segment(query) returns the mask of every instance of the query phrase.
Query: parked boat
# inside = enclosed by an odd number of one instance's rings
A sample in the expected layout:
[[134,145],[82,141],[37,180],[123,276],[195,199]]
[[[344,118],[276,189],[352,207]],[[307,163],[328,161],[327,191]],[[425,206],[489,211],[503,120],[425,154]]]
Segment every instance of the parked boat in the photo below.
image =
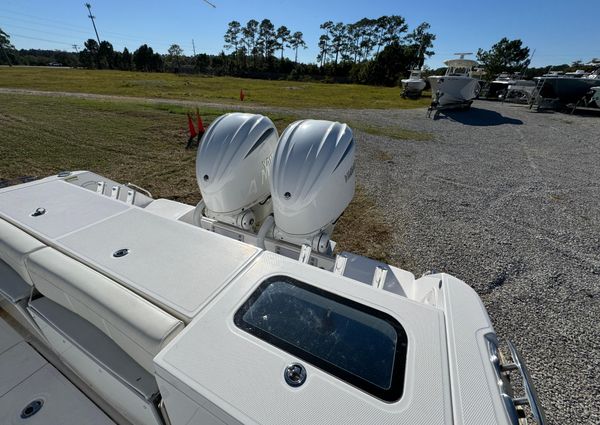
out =
[[457,53],[461,58],[449,60],[444,62],[447,67],[446,72],[444,76],[432,76],[428,78],[430,82],[432,90],[433,105],[439,108],[469,108],[472,102],[478,95],[480,88],[479,81],[471,75],[472,69],[478,65],[476,61],[463,58],[471,53]]
[[412,70],[408,79],[402,79],[401,81],[403,89],[402,96],[412,98],[420,98],[422,91],[426,88],[426,83],[422,76],[422,71],[418,69]]
[[526,104],[530,102],[532,97],[534,95],[536,87],[536,82],[532,80],[521,80],[517,80],[511,81],[503,98],[504,101],[512,102],[517,103],[522,103]]
[[[12,328],[27,336],[19,340],[0,319],[0,416],[2,423],[178,425],[191,424],[309,424],[388,423],[426,425],[463,423],[522,425],[526,404],[540,425],[544,420],[528,372],[513,344],[508,344],[510,358],[502,357],[497,336],[481,300],[467,284],[442,272],[416,278],[408,271],[352,253],[333,253],[332,229],[355,194],[355,143],[351,129],[345,124],[307,119],[291,124],[280,137],[272,121],[260,115],[233,112],[215,120],[204,135],[197,155],[196,176],[203,200],[195,206],[153,197],[141,189],[86,171],[64,172],[39,180],[0,189],[0,294]],[[99,408],[72,388],[66,393],[64,372]],[[511,374],[518,374],[524,392],[520,397],[511,384]]]
[[518,103],[528,103],[535,90],[536,82],[532,80],[523,80],[520,75],[513,75],[506,73],[502,73],[493,80],[484,84],[480,96],[487,99],[499,100]]
[[569,74],[545,74],[544,76],[534,78],[538,81],[539,91],[539,97],[547,99],[556,99],[561,105],[576,104],[588,94],[592,87],[600,85],[600,74],[598,70],[589,74],[581,72]]

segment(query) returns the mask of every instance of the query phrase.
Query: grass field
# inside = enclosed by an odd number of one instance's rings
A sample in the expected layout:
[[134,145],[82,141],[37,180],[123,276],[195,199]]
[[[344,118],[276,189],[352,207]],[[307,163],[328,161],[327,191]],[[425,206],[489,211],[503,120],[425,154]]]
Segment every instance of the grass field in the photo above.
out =
[[[182,106],[58,97],[0,94],[0,180],[9,180],[24,176],[44,177],[62,170],[90,170],[124,183],[133,182],[149,190],[155,198],[163,197],[191,204],[198,203],[200,196],[195,175],[196,150],[185,150],[187,140],[185,110]],[[372,201],[359,186],[353,202],[338,223],[334,237],[343,249],[383,260],[387,259],[384,248],[390,239],[390,229]],[[268,114],[281,132],[296,117],[280,114]],[[204,108],[200,110],[205,126],[224,111]]]
[[317,107],[355,109],[374,108],[412,108],[429,106],[430,98],[425,95],[419,100],[401,99],[399,87],[378,87],[348,84],[309,83],[292,81],[273,81],[224,77],[215,77],[195,75],[177,75],[169,73],[149,73],[59,68],[29,67],[0,67],[0,87],[32,89],[38,90],[76,92],[141,97],[188,100],[202,102],[239,103],[240,89],[245,90],[245,104],[298,108],[308,108]]

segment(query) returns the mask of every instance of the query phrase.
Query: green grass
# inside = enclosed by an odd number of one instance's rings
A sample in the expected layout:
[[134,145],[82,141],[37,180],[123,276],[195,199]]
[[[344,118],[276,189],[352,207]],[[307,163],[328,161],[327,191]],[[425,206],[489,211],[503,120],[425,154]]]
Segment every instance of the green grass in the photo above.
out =
[[240,103],[239,96],[241,88],[246,93],[244,104],[297,108],[313,108],[317,107],[353,109],[376,108],[415,108],[428,106],[431,100],[425,95],[419,100],[401,99],[400,88],[379,87],[348,84],[311,83],[291,81],[273,81],[224,77],[215,77],[195,75],[177,75],[169,73],[149,73],[58,68],[12,67],[0,67],[0,87],[55,91],[78,92],[113,95],[186,100],[202,102],[213,102],[231,104]]
[[[191,204],[198,203],[200,195],[195,176],[196,149],[186,151],[187,135],[186,108],[174,105],[44,96],[0,94],[0,180],[29,176],[43,177],[64,170],[90,170],[120,182],[132,182],[149,190],[155,198],[163,197]],[[385,247],[391,243],[391,230],[384,217],[360,186],[353,201],[337,224],[334,238],[343,249],[386,261]],[[296,117],[291,115],[269,113],[280,132]],[[206,126],[225,111],[201,107],[200,112]]]
[[[58,97],[8,95],[1,94],[0,102],[0,178],[9,179],[27,175],[44,176],[62,170],[89,169],[119,181],[131,181],[148,189],[156,196],[194,203],[199,200],[194,167],[196,150],[184,150],[188,138],[186,113],[189,109],[181,106],[171,105]],[[200,107],[200,112],[205,126],[227,111]],[[295,117],[281,114],[268,114],[281,132]]]
[[[156,195],[194,202],[196,189],[194,170],[195,151],[184,150],[187,137],[185,116],[164,111],[142,104],[138,105],[84,99],[7,95],[0,95],[0,158],[0,178],[9,179],[26,175],[45,176],[63,169],[69,170],[88,169],[124,182],[136,182]],[[202,116],[208,124],[220,111],[202,110]]]

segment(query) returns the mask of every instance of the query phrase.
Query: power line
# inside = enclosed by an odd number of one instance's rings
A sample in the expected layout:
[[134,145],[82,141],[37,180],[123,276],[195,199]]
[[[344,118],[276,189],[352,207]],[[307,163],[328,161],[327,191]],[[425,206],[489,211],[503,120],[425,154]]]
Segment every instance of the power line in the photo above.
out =
[[[34,15],[26,14],[21,12],[10,10],[11,9],[0,8],[0,12],[23,16],[37,20],[40,20],[45,22],[52,22],[64,25],[72,26],[72,22],[61,21],[46,17],[42,17]],[[77,26],[76,28],[78,28],[82,30],[86,30],[86,28],[82,26],[81,27]],[[18,19],[16,18],[11,18],[12,19]]]
[[[75,32],[79,32],[87,35],[90,31],[84,27],[72,25],[73,24],[51,19],[12,11],[0,8],[0,17],[7,19],[20,21],[36,25],[52,26],[59,29],[63,29]],[[132,35],[113,31],[109,31],[103,30],[103,34],[112,35],[134,41],[144,41],[143,39],[130,36]],[[11,16],[2,15],[3,11],[5,13],[25,16],[35,20],[33,21]],[[47,22],[52,22],[56,24],[50,24]],[[166,40],[163,44],[167,44]],[[42,21],[40,22],[34,22],[36,21]],[[61,25],[56,25],[57,23]]]
[[[33,15],[29,15],[21,14],[27,16],[35,20],[33,21],[29,20],[15,17],[11,16],[2,15],[2,9],[0,9],[0,18],[3,18],[23,22],[29,24],[38,25],[42,25],[45,27],[52,27],[63,30],[85,34],[89,34],[89,30],[83,28],[83,27],[71,25],[72,24],[61,23],[60,25],[52,24],[47,23],[49,22],[58,22],[60,21],[50,20],[45,18],[35,17]],[[133,37],[128,34],[105,30],[103,34],[107,34],[134,41],[145,41],[140,38]],[[34,22],[36,21],[42,21],[40,22]],[[10,13],[15,13],[13,12],[7,12]]]
[[[61,34],[52,32],[45,29],[28,27],[17,25],[11,23],[6,27],[12,27],[16,28],[23,29],[39,33],[50,34],[62,36],[67,37],[79,37],[81,36],[76,36],[69,34]],[[144,40],[140,38],[127,37],[123,37],[119,36],[120,41],[122,40],[126,40],[138,42],[144,42]],[[68,32],[80,33],[89,34],[89,30],[87,31],[82,31],[74,30],[66,28],[55,27],[61,30]],[[42,25],[40,24],[32,23],[35,25]]]
[[[40,37],[35,37],[27,35],[14,33],[11,33],[11,37],[12,36],[23,38],[57,44],[66,45],[73,47],[73,44],[72,42],[54,40]],[[145,44],[148,44],[151,48],[153,44],[153,46],[155,47],[159,46],[165,48],[171,45],[168,44],[160,43],[161,44],[151,43],[149,42]]]
[[[27,27],[20,25],[16,25],[11,23],[7,26],[17,28],[43,33],[58,35],[62,37],[75,37],[75,35],[69,34],[64,34],[54,33],[47,31],[43,28],[37,28]],[[35,22],[29,21],[32,25],[40,25],[52,27],[72,33],[78,33],[89,34],[89,30],[87,31],[81,31],[56,25],[43,24]],[[123,35],[119,35],[114,37],[119,39],[119,41],[125,40],[139,42],[143,43],[148,41],[142,38]],[[113,33],[109,31],[105,31],[106,34],[119,34],[117,33]],[[168,43],[166,41],[159,43],[165,45]],[[20,21],[25,21],[21,19]]]
[[[11,22],[8,26],[21,29],[25,29],[36,33],[47,34],[53,34],[58,36],[71,38],[78,37],[74,34],[62,34],[49,32],[45,27],[52,27],[70,33],[74,33],[89,34],[89,30],[79,30],[80,27],[69,25],[60,25],[50,24],[46,22],[37,22],[5,15],[0,15],[3,18],[28,23],[34,26],[44,26],[44,28],[35,28],[12,24]],[[124,45],[128,41],[138,43],[145,43],[149,45],[166,48],[170,46],[170,42],[163,40],[150,40],[132,36],[131,35],[110,31],[104,31],[104,33],[113,36],[110,38],[115,38]],[[44,21],[44,18],[33,17],[33,15],[25,15],[39,21]],[[183,47],[194,49],[193,45],[182,44]]]
[[72,46],[72,43],[60,41],[52,40],[44,38],[33,37],[20,34],[12,33],[11,36],[14,36],[29,39],[54,43],[58,44],[62,44],[70,46]]
[[9,25],[14,25],[11,21],[17,21],[20,23],[35,25],[42,25],[45,27],[51,27],[59,29],[65,29],[69,31],[76,32],[84,34],[89,34],[89,30],[79,29],[81,27],[70,26],[70,28],[66,28],[68,27],[63,25],[58,25],[46,22],[35,22],[38,21],[43,21],[42,19],[38,19],[32,20],[19,18],[17,17],[4,15],[0,10],[0,18],[2,18],[10,21]]
[[[70,34],[60,33],[45,30],[45,29],[34,28],[17,25],[11,23],[6,26],[8,28],[16,28],[31,31],[35,33],[40,33],[58,36],[63,37],[73,38],[75,37],[79,38],[81,36],[74,36]],[[68,32],[70,30],[66,29],[64,29]]]

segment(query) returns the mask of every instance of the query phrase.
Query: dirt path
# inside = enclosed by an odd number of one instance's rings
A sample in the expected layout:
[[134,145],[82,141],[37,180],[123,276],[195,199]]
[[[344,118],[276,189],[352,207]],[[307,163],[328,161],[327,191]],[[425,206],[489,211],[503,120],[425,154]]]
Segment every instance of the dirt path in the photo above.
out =
[[248,110],[278,110],[283,108],[269,107],[262,105],[254,105],[252,104],[246,105],[196,101],[191,101],[176,99],[139,97],[115,95],[96,94],[76,92],[54,91],[46,91],[26,89],[0,87],[0,94],[14,94],[58,97],[66,97],[86,99],[105,100],[136,103],[163,104],[195,107],[200,106],[218,109],[235,110],[245,111]]
[[287,114],[304,118],[319,118],[335,120],[343,120],[365,122],[377,121],[379,125],[383,125],[387,122],[393,124],[393,120],[404,113],[418,111],[418,115],[425,115],[425,108],[407,109],[350,109],[328,108],[297,108],[273,106],[250,103],[224,103],[186,100],[166,98],[155,98],[73,92],[57,91],[47,91],[17,88],[0,87],[0,94],[13,94],[56,97],[65,97],[85,99],[106,100],[120,102],[174,105],[192,107],[204,107],[227,111],[260,112],[274,112]]

